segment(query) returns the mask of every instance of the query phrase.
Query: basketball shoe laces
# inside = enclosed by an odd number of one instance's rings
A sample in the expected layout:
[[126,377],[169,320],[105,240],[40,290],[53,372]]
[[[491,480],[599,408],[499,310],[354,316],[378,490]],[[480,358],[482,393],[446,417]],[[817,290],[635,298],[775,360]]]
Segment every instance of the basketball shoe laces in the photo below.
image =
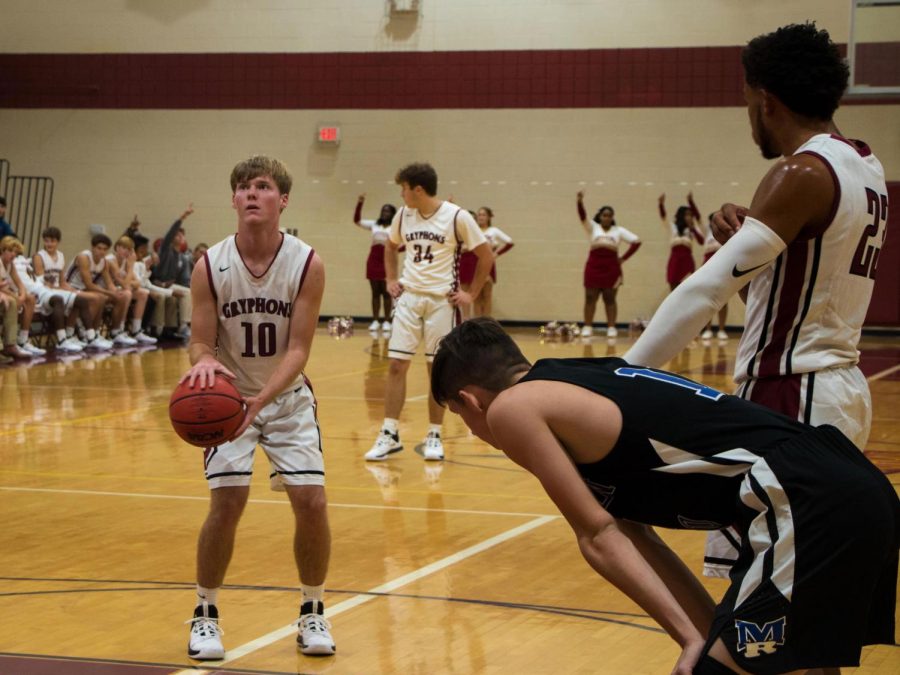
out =
[[320,614],[313,612],[301,615],[298,621],[298,625],[301,630],[321,634],[328,634],[331,627],[331,623]]
[[225,633],[217,621],[206,616],[196,616],[184,622],[186,624],[192,624],[191,633],[196,635],[204,639],[212,637],[225,635]]

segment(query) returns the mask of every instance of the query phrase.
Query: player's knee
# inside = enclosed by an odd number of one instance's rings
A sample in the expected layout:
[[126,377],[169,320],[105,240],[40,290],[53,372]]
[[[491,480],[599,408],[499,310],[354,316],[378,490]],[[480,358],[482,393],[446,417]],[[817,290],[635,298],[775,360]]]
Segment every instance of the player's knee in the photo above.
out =
[[323,488],[319,486],[298,486],[294,488],[289,487],[290,498],[295,514],[299,517],[307,518],[314,517],[325,513],[327,508],[327,500],[325,492]]
[[406,360],[391,358],[389,361],[389,373],[392,375],[403,375],[409,370],[410,362]]

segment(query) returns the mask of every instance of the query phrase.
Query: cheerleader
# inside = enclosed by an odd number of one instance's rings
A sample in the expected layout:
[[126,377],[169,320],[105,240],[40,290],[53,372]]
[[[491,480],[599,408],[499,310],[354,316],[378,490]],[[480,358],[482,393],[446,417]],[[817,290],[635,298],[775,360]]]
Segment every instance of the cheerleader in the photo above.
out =
[[[722,245],[714,237],[712,231],[712,221],[714,214],[710,214],[706,237],[704,244],[704,265],[709,260]],[[723,341],[728,339],[728,335],[725,329],[728,310],[727,302],[718,312],[718,332],[715,334],[718,340]],[[710,321],[701,335],[701,339],[709,340],[713,337],[712,326],[712,322]]]
[[688,194],[688,206],[681,206],[677,209],[674,222],[667,220],[665,205],[665,195],[663,192],[658,201],[659,214],[666,233],[670,238],[671,250],[667,266],[667,281],[672,291],[686,278],[696,270],[692,250],[692,240],[696,240],[698,244],[704,244],[704,236],[697,225],[700,215],[692,198],[692,193]]
[[[483,232],[491,248],[495,259],[509,251],[514,245],[512,238],[500,229],[492,225],[493,211],[488,207],[481,207],[474,215],[476,221]],[[492,309],[492,289],[497,280],[495,263],[490,270],[490,274],[478,296],[474,298],[471,310],[472,316],[490,316]],[[467,251],[461,255],[459,266],[459,277],[462,290],[467,291],[473,279],[477,260],[475,255]]]
[[[593,322],[598,298],[602,295],[606,312],[608,337],[616,337],[617,304],[616,299],[617,291],[623,280],[623,276],[621,264],[633,255],[641,245],[639,237],[625,228],[616,225],[614,218],[614,209],[610,206],[602,206],[595,215],[593,220],[589,222],[583,203],[584,192],[580,190],[577,194],[577,208],[579,217],[590,242],[590,253],[584,268],[585,301],[584,306],[584,324],[581,331],[581,337],[590,337],[593,333]],[[631,245],[621,258],[618,254],[619,246],[624,241]]]
[[[369,281],[372,295],[371,299],[373,320],[369,327],[369,331],[376,331],[380,328],[386,333],[391,332],[392,299],[386,288],[386,275],[384,261],[384,244],[388,240],[391,223],[396,212],[396,208],[390,204],[383,205],[378,220],[361,220],[361,214],[366,194],[361,194],[358,199],[354,213],[354,223],[358,226],[371,232],[372,242],[366,265],[366,277]],[[384,311],[383,322],[379,322],[379,310],[382,303]]]

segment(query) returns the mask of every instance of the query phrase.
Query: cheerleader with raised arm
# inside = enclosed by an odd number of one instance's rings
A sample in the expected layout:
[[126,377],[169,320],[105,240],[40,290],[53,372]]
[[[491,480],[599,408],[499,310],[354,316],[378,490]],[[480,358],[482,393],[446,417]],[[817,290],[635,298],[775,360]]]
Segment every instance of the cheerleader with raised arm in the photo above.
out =
[[[355,224],[371,233],[371,246],[366,265],[366,277],[369,281],[371,289],[371,300],[373,320],[369,327],[369,331],[376,331],[380,328],[386,333],[391,332],[392,299],[386,288],[386,276],[384,258],[385,243],[388,239],[392,220],[397,210],[392,204],[383,204],[378,220],[361,220],[362,209],[365,201],[365,192],[358,197],[353,220]],[[379,321],[379,310],[383,304],[383,320]]]
[[[590,252],[584,268],[585,301],[584,306],[584,324],[581,331],[581,337],[590,337],[593,333],[593,322],[598,299],[602,295],[606,312],[608,337],[616,337],[617,304],[616,299],[618,288],[623,282],[622,263],[632,256],[641,245],[639,237],[623,227],[617,225],[614,218],[615,212],[611,206],[602,206],[589,222],[583,203],[584,192],[580,190],[577,194],[577,207],[579,218],[590,242]],[[619,246],[624,242],[630,245],[624,255],[619,256]]]
[[697,224],[701,215],[693,201],[692,193],[687,194],[688,206],[678,206],[673,222],[667,219],[665,204],[665,193],[658,198],[659,215],[670,241],[671,250],[667,266],[667,281],[672,291],[696,269],[693,256],[693,240],[700,244],[704,244],[704,235]]
[[[709,214],[709,223],[704,244],[704,265],[721,248],[722,244],[717,241],[713,235],[712,230],[712,220],[715,213]],[[717,340],[728,340],[728,335],[725,329],[728,310],[728,306],[726,302],[718,312],[718,331],[716,334]],[[710,320],[700,337],[704,340],[709,340],[713,337],[712,322]]]

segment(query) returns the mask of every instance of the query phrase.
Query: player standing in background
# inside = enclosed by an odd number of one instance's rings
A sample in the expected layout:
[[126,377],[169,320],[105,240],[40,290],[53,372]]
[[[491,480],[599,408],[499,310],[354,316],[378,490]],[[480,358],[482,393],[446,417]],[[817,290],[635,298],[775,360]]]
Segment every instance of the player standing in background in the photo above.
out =
[[[438,341],[459,322],[459,306],[470,304],[480,291],[489,272],[494,256],[482,232],[468,212],[437,197],[437,174],[432,166],[422,163],[415,163],[402,168],[394,179],[401,188],[401,197],[405,205],[394,217],[385,251],[387,289],[396,300],[393,329],[389,344],[389,366],[385,392],[385,418],[375,443],[365,455],[366,460],[379,461],[403,449],[399,435],[399,418],[406,398],[406,379],[412,357],[424,340],[429,375]],[[438,461],[445,457],[440,433],[444,411],[429,394],[428,405],[430,426],[424,444],[424,459]],[[471,251],[479,258],[474,279],[468,292],[459,289],[458,262],[463,247]],[[407,247],[402,276],[398,276],[398,250],[401,245]]]
[[334,655],[335,647],[324,613],[324,586],[330,554],[330,533],[325,492],[322,441],[316,415],[316,400],[303,371],[308,361],[324,288],[324,264],[308,244],[279,230],[280,214],[288,204],[292,180],[285,166],[276,159],[257,155],[237,164],[231,174],[232,203],[238,215],[237,233],[210,248],[194,268],[190,287],[193,296],[192,333],[189,350],[192,367],[181,379],[202,389],[219,374],[233,379],[247,406],[244,421],[232,440],[204,452],[204,469],[210,489],[210,510],[200,532],[197,550],[197,599],[187,655],[200,661],[224,658],[217,600],[231,558],[237,526],[248,499],[255,447],[260,443],[270,462],[272,488],[286,491],[295,516],[294,554],[298,569],[302,595],[297,643],[303,654]]
[[[809,23],[787,26],[752,40],[743,50],[744,90],[753,138],[765,158],[778,160],[759,184],[749,208],[726,203],[712,221],[718,240],[726,242],[710,261],[664,301],[645,332],[624,357],[631,363],[658,367],[671,359],[730,297],[739,291],[746,297],[746,324],[738,349],[734,373],[739,395],[812,425],[832,424],[863,449],[871,427],[871,398],[867,381],[857,366],[859,337],[873,290],[879,251],[885,236],[888,202],[883,166],[864,142],[844,138],[832,120],[848,81],[848,66],[827,32]],[[733,548],[725,543],[707,556],[709,575],[725,575]]]
[[[584,192],[580,190],[577,194],[577,208],[580,221],[589,238],[590,246],[590,254],[584,268],[585,301],[584,306],[584,324],[581,330],[581,337],[590,337],[593,333],[593,322],[598,298],[602,293],[607,319],[607,337],[616,338],[617,305],[616,297],[619,286],[624,282],[621,264],[633,255],[641,245],[639,237],[625,228],[616,225],[614,209],[610,206],[602,206],[595,215],[593,220],[588,222],[583,202]],[[627,242],[630,246],[620,259],[618,252],[621,242]]]
[[[389,237],[391,223],[397,209],[391,204],[383,204],[378,219],[374,221],[361,219],[362,208],[365,201],[365,192],[358,197],[353,219],[355,224],[371,232],[371,245],[366,264],[366,277],[370,284],[373,321],[369,326],[369,331],[376,331],[380,328],[386,333],[391,332],[392,299],[387,290],[384,252],[386,243]],[[383,321],[379,321],[379,310],[383,303]]]

